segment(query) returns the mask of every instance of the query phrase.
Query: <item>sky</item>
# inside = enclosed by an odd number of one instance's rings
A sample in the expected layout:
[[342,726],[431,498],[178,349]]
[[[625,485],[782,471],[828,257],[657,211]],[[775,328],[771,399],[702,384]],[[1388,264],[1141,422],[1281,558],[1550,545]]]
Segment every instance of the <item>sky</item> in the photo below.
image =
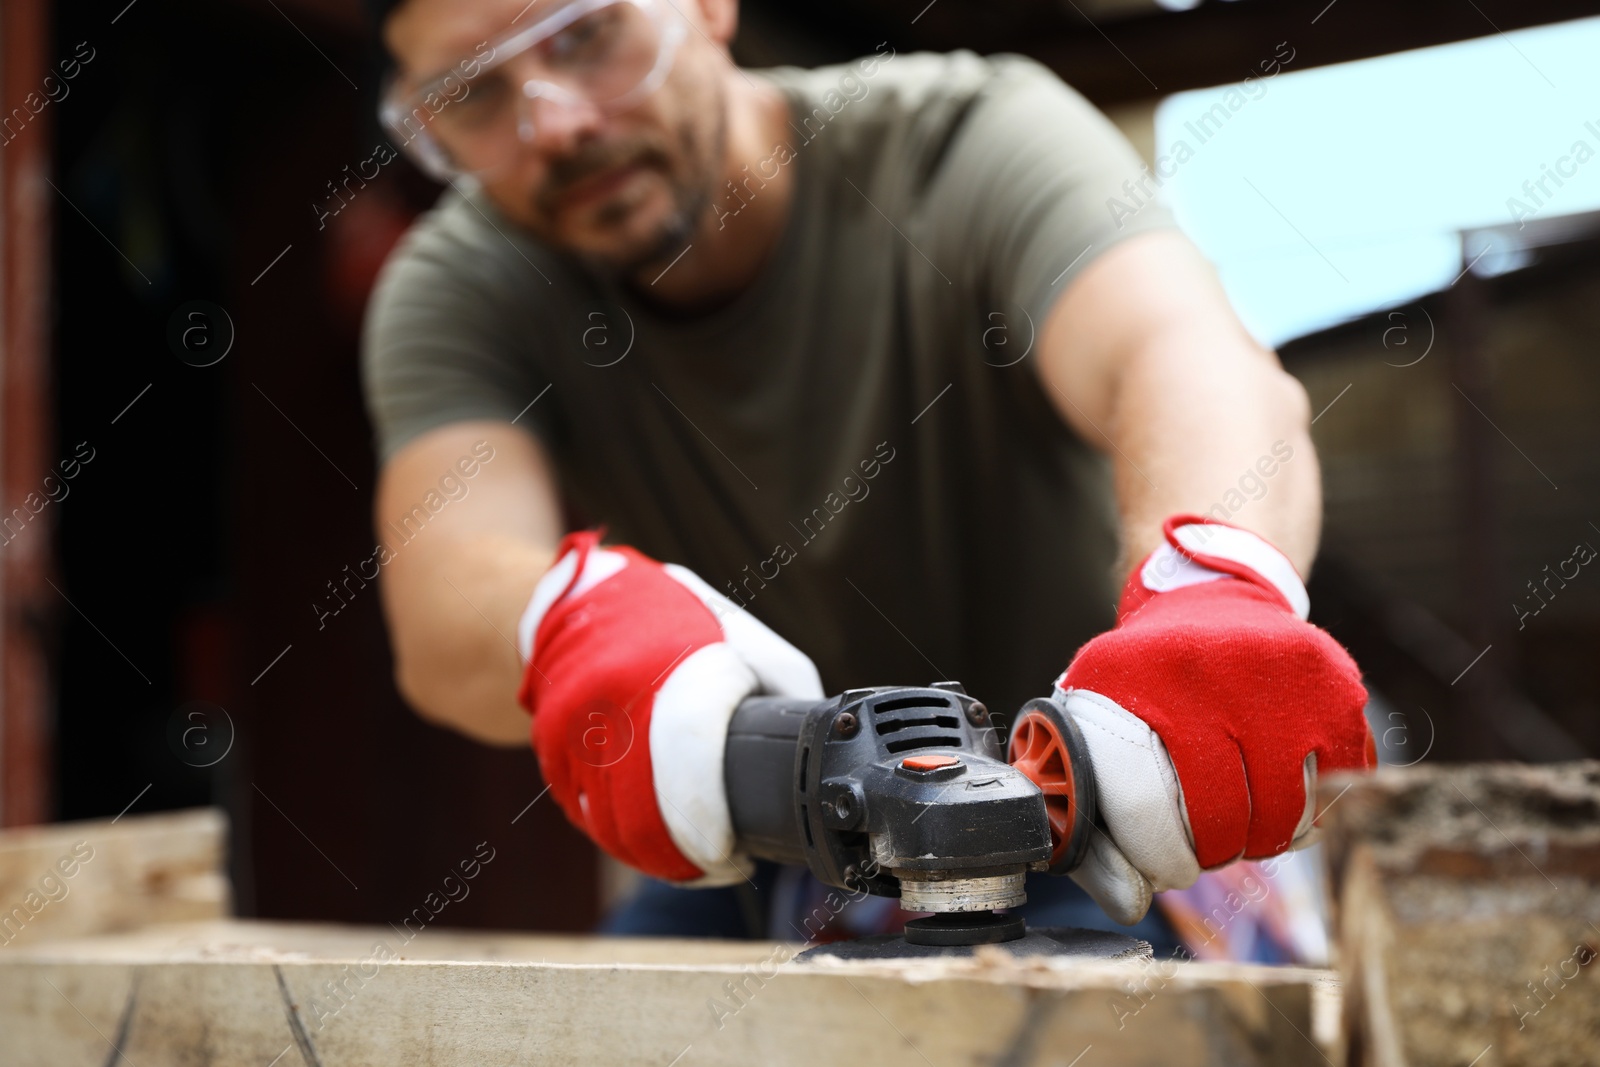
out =
[[[1240,315],[1260,341],[1273,345],[1448,287],[1471,263],[1478,273],[1499,273],[1527,261],[1526,242],[1548,220],[1600,208],[1600,20],[1592,18],[1296,72],[1292,39],[1262,58],[1251,81],[1171,95],[1157,109],[1155,141],[1164,194],[1184,228],[1216,265]],[[1506,229],[1464,240],[1464,233],[1489,227]],[[1200,122],[1216,104],[1222,106],[1203,127]]]

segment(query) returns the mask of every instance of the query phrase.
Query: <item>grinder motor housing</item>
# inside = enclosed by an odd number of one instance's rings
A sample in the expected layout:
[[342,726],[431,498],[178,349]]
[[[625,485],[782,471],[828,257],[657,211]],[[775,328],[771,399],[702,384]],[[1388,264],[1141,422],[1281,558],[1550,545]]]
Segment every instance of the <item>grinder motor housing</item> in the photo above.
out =
[[904,909],[951,916],[1011,907],[1025,902],[1024,873],[1053,868],[1052,822],[1041,786],[1006,761],[1005,738],[985,707],[952,681],[929,686],[855,689],[821,701],[773,697],[746,698],[730,721],[723,774],[739,851],[747,855],[807,867],[824,884],[901,898]]

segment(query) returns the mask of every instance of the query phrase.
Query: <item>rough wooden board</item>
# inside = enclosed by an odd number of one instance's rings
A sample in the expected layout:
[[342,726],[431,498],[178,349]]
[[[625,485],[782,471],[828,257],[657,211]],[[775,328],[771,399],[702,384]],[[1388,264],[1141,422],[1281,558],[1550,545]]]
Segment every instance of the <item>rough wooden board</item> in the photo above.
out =
[[226,819],[218,809],[199,809],[194,811],[9,829],[0,833],[0,954],[43,941],[131,929],[149,924],[222,917],[229,911],[231,894],[225,877]]
[[[1066,1065],[1089,1049],[1081,1064],[1323,1064],[1323,1055],[1311,1042],[1311,988],[1326,972],[1199,963],[1053,966],[989,954],[974,960],[808,966],[781,963],[797,946],[423,934],[403,948],[407,956],[464,954],[492,943],[498,961],[362,960],[378,940],[399,941],[394,931],[241,924],[185,926],[0,953],[0,1032],[6,1035],[7,1064],[105,1063],[116,1059],[112,1041],[132,1064],[207,1067],[317,1064],[437,1067],[526,1064],[830,1064]],[[553,962],[574,957],[609,962]]]

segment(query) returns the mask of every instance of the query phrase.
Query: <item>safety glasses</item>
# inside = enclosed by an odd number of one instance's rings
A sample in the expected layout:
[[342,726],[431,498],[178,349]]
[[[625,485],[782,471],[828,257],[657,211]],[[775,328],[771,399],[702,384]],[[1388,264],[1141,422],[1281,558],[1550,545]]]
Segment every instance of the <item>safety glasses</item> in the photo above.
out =
[[380,108],[380,119],[401,147],[431,176],[445,181],[465,175],[486,178],[510,166],[536,136],[541,108],[595,106],[610,114],[628,109],[659,87],[671,68],[688,26],[666,0],[576,0],[531,25],[483,45],[448,70],[424,81],[400,80],[390,87]]

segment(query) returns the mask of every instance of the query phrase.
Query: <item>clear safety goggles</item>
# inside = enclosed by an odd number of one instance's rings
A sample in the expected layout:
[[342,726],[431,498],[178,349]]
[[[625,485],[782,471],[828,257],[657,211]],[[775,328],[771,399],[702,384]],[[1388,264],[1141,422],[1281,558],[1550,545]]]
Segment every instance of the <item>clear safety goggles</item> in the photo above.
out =
[[666,0],[575,0],[527,27],[480,46],[473,55],[425,81],[401,80],[390,87],[380,107],[380,119],[399,145],[430,175],[443,181],[466,175],[486,177],[511,165],[535,136],[540,108],[594,105],[611,114],[629,108],[659,87],[671,68],[688,26]]

